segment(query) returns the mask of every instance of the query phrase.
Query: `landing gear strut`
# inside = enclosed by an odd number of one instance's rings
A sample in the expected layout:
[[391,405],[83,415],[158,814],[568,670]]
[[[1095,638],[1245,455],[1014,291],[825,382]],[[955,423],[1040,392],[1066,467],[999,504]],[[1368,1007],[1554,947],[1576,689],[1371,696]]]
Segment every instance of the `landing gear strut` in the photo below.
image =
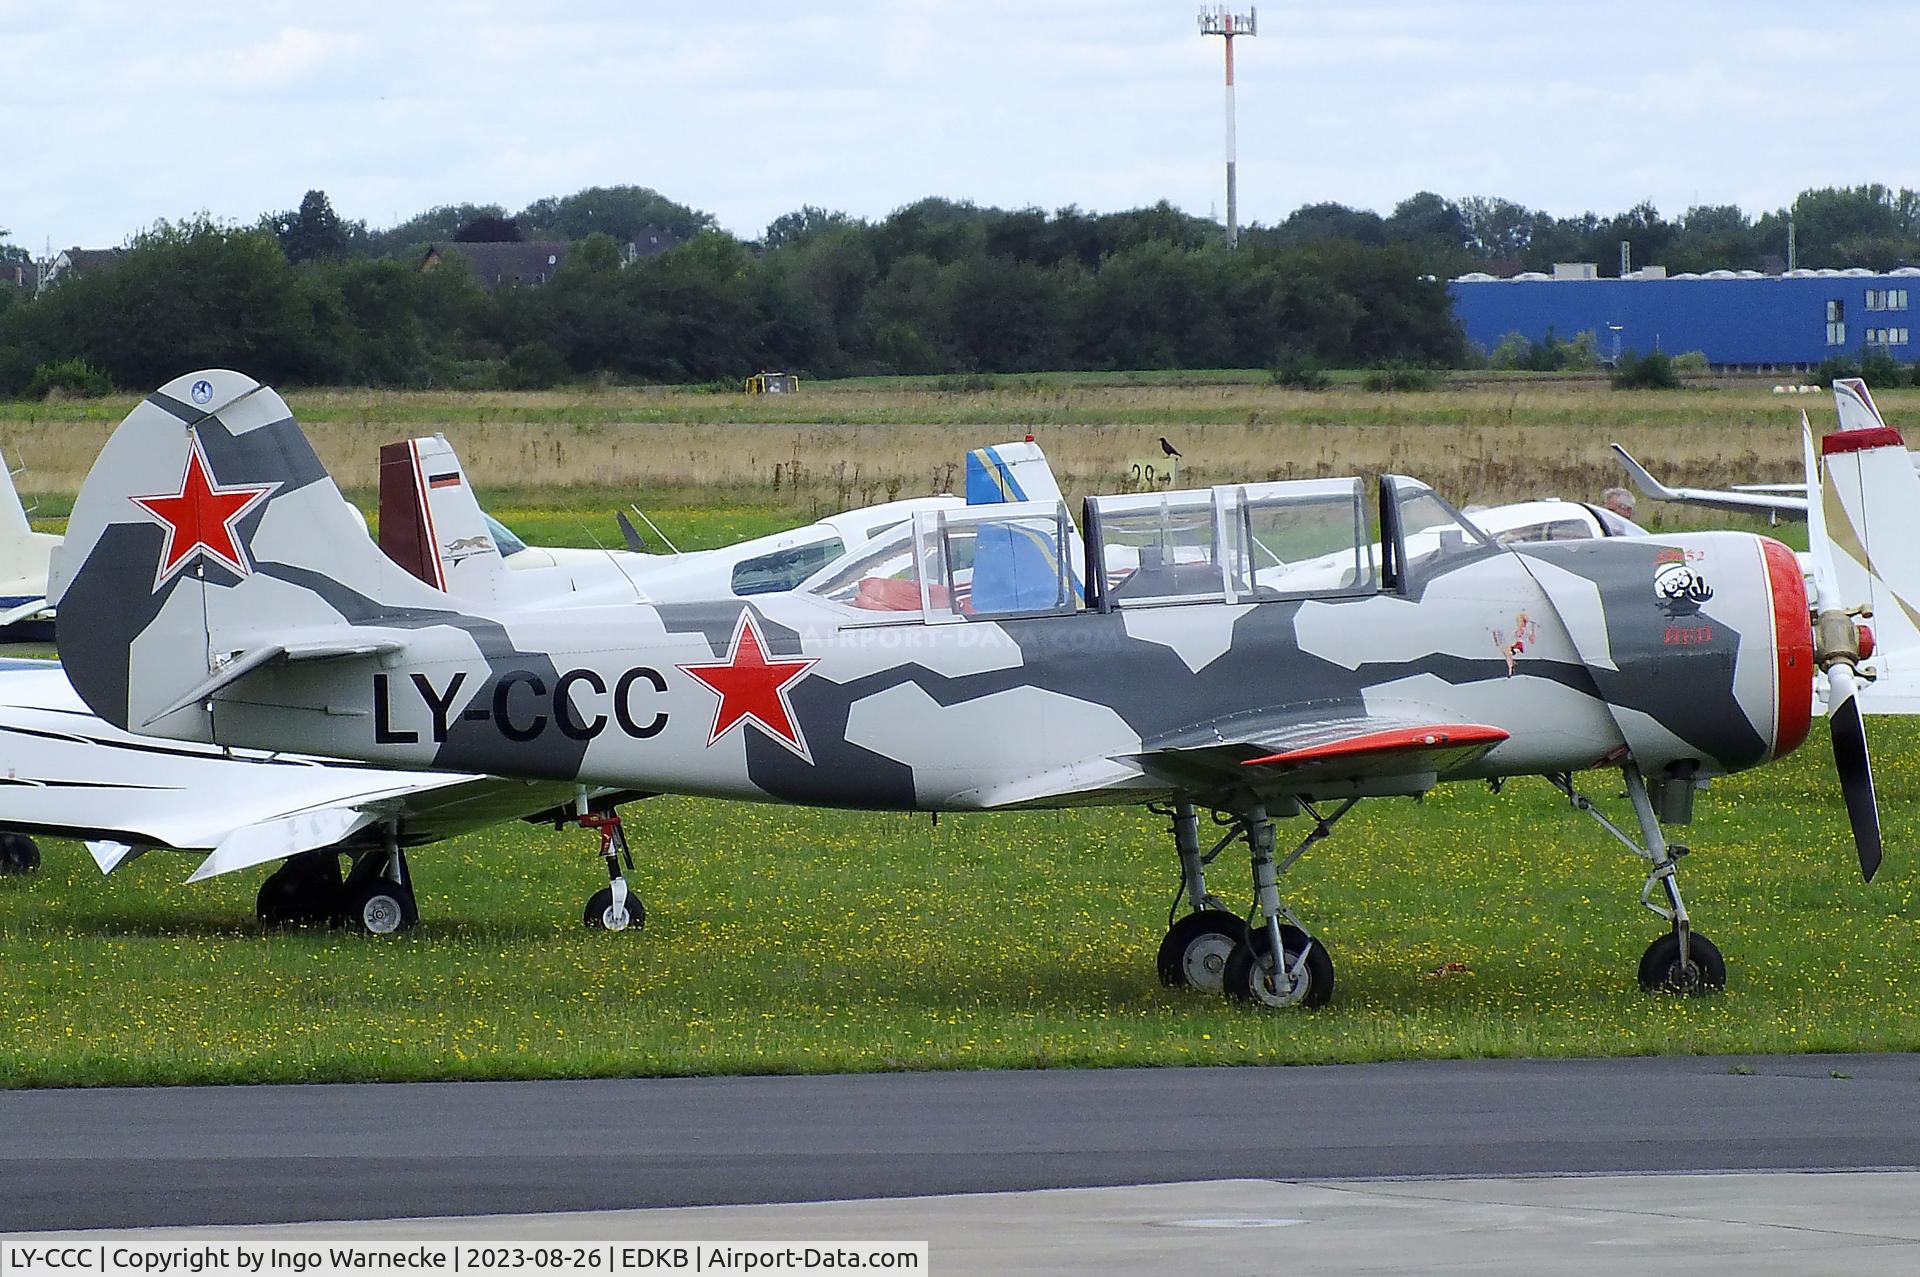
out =
[[[1278,879],[1315,843],[1323,839],[1358,800],[1351,798],[1326,817],[1304,800],[1300,805],[1315,822],[1307,836],[1278,864],[1274,858],[1274,826],[1264,806],[1254,805],[1232,819],[1230,828],[1209,851],[1201,853],[1196,809],[1189,800],[1152,810],[1170,816],[1182,879],[1169,914],[1169,929],[1157,956],[1162,983],[1217,992],[1265,1006],[1322,1006],[1331,998],[1334,967],[1324,944],[1309,935],[1279,896]],[[1244,838],[1251,852],[1255,908],[1252,920],[1242,919],[1206,888],[1204,869],[1231,843]],[[1177,918],[1183,899],[1191,911]]]
[[644,926],[645,908],[638,895],[632,892],[622,869],[623,858],[627,872],[633,872],[633,860],[617,810],[581,812],[577,819],[581,827],[598,831],[601,840],[600,853],[608,872],[610,885],[595,893],[587,903],[583,917],[586,927],[617,931]]
[[[1240,832],[1232,829],[1204,856],[1199,849],[1198,815],[1192,802],[1181,801],[1171,808],[1154,807],[1156,812],[1170,816],[1181,869],[1181,883],[1169,912],[1169,929],[1159,949],[1157,964],[1161,983],[1171,987],[1190,987],[1213,993],[1223,990],[1223,975],[1230,952],[1246,937],[1246,922],[1206,889],[1204,869]],[[1188,901],[1191,911],[1183,917],[1177,917],[1182,899]]]
[[1299,805],[1314,820],[1314,828],[1277,865],[1274,859],[1275,829],[1263,805],[1252,805],[1242,817],[1242,828],[1251,852],[1253,880],[1258,916],[1249,921],[1247,938],[1233,948],[1222,973],[1227,996],[1269,1007],[1298,1006],[1312,1008],[1325,1005],[1332,996],[1334,977],[1332,962],[1325,945],[1307,933],[1278,894],[1278,879],[1313,845],[1327,836],[1333,827],[1359,800],[1348,799],[1326,817],[1304,799]]
[[[1639,963],[1638,978],[1642,990],[1696,996],[1725,989],[1726,964],[1714,943],[1693,930],[1678,884],[1677,861],[1689,851],[1686,847],[1667,843],[1640,769],[1630,760],[1621,767],[1627,791],[1638,822],[1644,846],[1602,814],[1588,798],[1574,790],[1570,775],[1563,773],[1548,777],[1576,809],[1588,814],[1618,841],[1651,865],[1640,897],[1644,907],[1669,922],[1671,930],[1648,946]],[[1665,897],[1664,905],[1655,899],[1656,889]]]

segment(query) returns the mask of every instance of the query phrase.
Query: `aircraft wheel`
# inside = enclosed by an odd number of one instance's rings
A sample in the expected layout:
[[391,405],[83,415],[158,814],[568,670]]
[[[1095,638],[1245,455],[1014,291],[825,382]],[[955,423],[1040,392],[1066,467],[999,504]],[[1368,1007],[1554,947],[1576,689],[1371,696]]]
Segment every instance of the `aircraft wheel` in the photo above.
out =
[[646,914],[644,904],[630,886],[623,915],[616,917],[612,913],[613,899],[612,887],[608,886],[598,891],[591,897],[584,910],[583,921],[588,928],[618,931],[645,926]]
[[28,835],[17,833],[0,834],[0,876],[25,875],[33,873],[41,867],[41,854],[34,840]]
[[1224,988],[1230,998],[1269,1007],[1296,1005],[1307,1008],[1323,1007],[1333,995],[1334,969],[1325,944],[1288,924],[1280,927],[1283,950],[1282,961],[1289,970],[1298,961],[1301,951],[1311,944],[1305,967],[1306,991],[1296,1000],[1290,1000],[1283,980],[1267,969],[1266,960],[1270,952],[1271,941],[1264,925],[1249,925],[1246,940],[1235,945],[1222,971]]
[[356,885],[348,894],[347,923],[353,929],[370,935],[391,935],[410,928],[418,922],[418,913],[413,893],[410,888],[376,877]]
[[1725,990],[1727,973],[1724,959],[1714,944],[1696,931],[1689,934],[1689,964],[1684,969],[1680,961],[1679,938],[1676,932],[1667,932],[1650,944],[1640,961],[1638,975],[1640,987],[1646,992],[1670,992],[1692,997]]
[[328,925],[335,923],[343,913],[342,884],[337,854],[328,849],[291,856],[262,883],[256,898],[256,917],[265,926]]
[[1189,987],[1212,993],[1221,992],[1226,963],[1235,945],[1243,941],[1247,933],[1246,921],[1236,914],[1220,909],[1204,909],[1183,916],[1170,928],[1159,949],[1157,963],[1160,981],[1170,987]]

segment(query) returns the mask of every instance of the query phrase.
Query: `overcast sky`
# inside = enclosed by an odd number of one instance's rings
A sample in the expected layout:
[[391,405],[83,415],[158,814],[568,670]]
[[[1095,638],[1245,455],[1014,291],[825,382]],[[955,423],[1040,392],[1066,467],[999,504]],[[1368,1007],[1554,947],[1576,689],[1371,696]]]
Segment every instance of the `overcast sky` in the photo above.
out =
[[[384,227],[434,204],[473,200],[508,206],[597,184],[647,184],[753,238],[779,213],[809,203],[876,217],[927,193],[1008,206],[1126,208],[1165,198],[1194,213],[1223,212],[1221,42],[1197,34],[1194,5],[1176,0],[905,0],[891,4],[556,2],[121,3],[116,0],[0,0],[0,119],[8,126],[0,221],[27,248],[113,245],[154,220],[199,212],[245,222],[322,187],[342,214]],[[1911,65],[1920,52],[1920,4],[1857,0],[1820,6],[1771,0],[1632,0],[1592,5],[1513,0],[1297,0],[1261,5],[1258,37],[1237,42],[1242,222],[1276,222],[1301,203],[1334,200],[1385,211],[1408,193],[1499,194],[1556,212],[1615,211],[1649,198],[1670,216],[1697,202],[1772,209],[1806,186],[1876,181],[1918,186]]]

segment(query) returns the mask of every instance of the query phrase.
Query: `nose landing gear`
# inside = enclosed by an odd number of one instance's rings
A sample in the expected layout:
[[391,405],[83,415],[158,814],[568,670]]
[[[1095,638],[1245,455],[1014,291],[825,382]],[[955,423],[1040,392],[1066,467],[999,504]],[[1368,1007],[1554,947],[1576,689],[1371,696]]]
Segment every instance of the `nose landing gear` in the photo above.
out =
[[[1622,830],[1573,787],[1570,775],[1563,773],[1548,778],[1568,799],[1574,808],[1586,813],[1629,850],[1651,864],[1641,895],[1642,905],[1671,924],[1669,933],[1656,938],[1645,950],[1638,966],[1638,983],[1644,991],[1696,996],[1725,990],[1727,967],[1717,947],[1706,937],[1694,931],[1681,894],[1677,874],[1677,862],[1689,849],[1667,842],[1642,773],[1635,762],[1626,761],[1621,770],[1644,844]],[[1654,898],[1657,891],[1666,898],[1664,904]]]
[[600,838],[600,853],[609,875],[609,886],[598,891],[589,900],[582,915],[586,927],[616,932],[644,926],[646,913],[643,902],[630,888],[621,866],[624,859],[626,872],[633,872],[633,861],[621,818],[616,810],[597,811],[588,810],[576,817],[579,826],[599,832]]

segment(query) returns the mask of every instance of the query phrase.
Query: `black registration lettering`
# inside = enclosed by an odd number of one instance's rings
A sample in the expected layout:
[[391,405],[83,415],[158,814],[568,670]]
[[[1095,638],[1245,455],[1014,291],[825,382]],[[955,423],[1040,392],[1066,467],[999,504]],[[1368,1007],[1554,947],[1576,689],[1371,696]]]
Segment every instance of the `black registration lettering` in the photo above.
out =
[[597,672],[589,669],[573,669],[560,676],[555,686],[553,702],[555,721],[563,735],[577,741],[591,740],[603,731],[608,721],[606,714],[597,714],[590,720],[583,723],[576,718],[571,698],[572,688],[577,684],[583,684],[596,694],[603,695],[608,691],[605,682]]
[[443,694],[436,692],[429,678],[421,673],[414,673],[409,677],[432,716],[432,740],[436,743],[443,743],[447,740],[449,727],[449,712],[457,694],[467,678],[466,671],[456,672]]
[[664,711],[657,712],[646,724],[639,723],[634,716],[631,701],[635,683],[643,680],[650,684],[654,693],[663,693],[668,689],[665,680],[657,670],[645,667],[627,670],[617,682],[613,700],[615,716],[623,732],[633,738],[644,739],[658,735],[668,723],[668,714]]
[[525,684],[536,699],[547,693],[546,683],[541,677],[528,671],[510,671],[497,681],[492,698],[494,719],[501,734],[511,741],[523,743],[537,739],[544,731],[548,722],[547,714],[536,712],[525,725],[515,723],[510,713],[510,699],[514,686]]
[[389,679],[385,673],[378,673],[373,676],[374,739],[378,744],[416,743],[419,739],[418,733],[413,731],[397,731],[391,725],[391,715]]

